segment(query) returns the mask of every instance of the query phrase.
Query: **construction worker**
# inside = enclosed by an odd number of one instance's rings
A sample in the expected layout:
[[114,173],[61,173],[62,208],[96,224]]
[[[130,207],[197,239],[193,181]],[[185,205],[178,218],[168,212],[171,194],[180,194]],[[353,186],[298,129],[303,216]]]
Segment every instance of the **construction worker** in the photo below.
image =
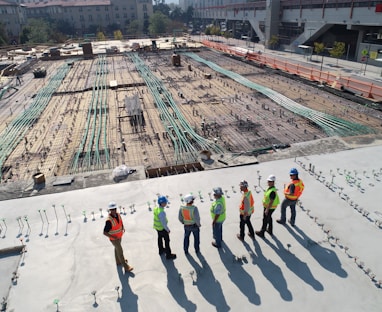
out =
[[[164,196],[159,196],[157,201],[158,203],[158,207],[154,208],[153,212],[154,216],[154,221],[153,226],[155,230],[156,230],[158,234],[158,238],[157,243],[158,241],[159,256],[166,252],[166,259],[175,259],[176,255],[171,253],[170,242],[169,233],[170,235],[170,230],[168,227],[168,222],[164,208],[168,202],[167,198]],[[163,242],[164,240],[165,247],[163,247]]]
[[185,207],[183,204],[180,208],[178,218],[180,222],[184,225],[184,242],[183,246],[185,254],[188,255],[189,243],[189,239],[191,232],[194,237],[194,244],[195,252],[199,254],[200,248],[200,217],[199,212],[197,207],[193,205],[195,198],[192,194],[188,194],[184,196]]
[[240,214],[240,234],[237,234],[237,238],[242,241],[244,240],[244,235],[245,225],[247,225],[249,231],[248,235],[253,239],[255,239],[255,233],[253,227],[251,223],[250,218],[254,211],[254,200],[252,194],[250,190],[248,190],[248,182],[244,180],[240,182],[239,187],[240,185],[240,191],[244,193],[243,194],[240,204],[239,208]]
[[116,264],[119,265],[123,265],[125,272],[131,272],[133,269],[133,267],[129,265],[127,260],[124,256],[123,251],[121,244],[122,237],[125,231],[121,215],[116,211],[117,207],[116,203],[112,201],[108,204],[109,213],[108,217],[106,221],[103,234],[109,238],[111,243],[114,247]]
[[273,235],[273,224],[272,215],[276,208],[279,203],[279,198],[275,184],[276,177],[271,174],[267,179],[268,188],[265,192],[262,202],[264,210],[263,213],[263,222],[261,230],[255,232],[257,236],[264,237],[265,230],[271,235]]
[[212,220],[213,237],[215,241],[211,243],[214,247],[219,248],[221,247],[222,237],[222,227],[224,222],[226,218],[226,206],[225,199],[223,195],[222,187],[217,187],[213,189],[213,193],[215,200],[212,204],[210,210],[211,215],[213,222]]
[[295,226],[296,213],[296,209],[295,207],[298,199],[301,195],[304,189],[304,185],[302,181],[298,176],[298,172],[296,168],[292,168],[290,171],[291,182],[285,187],[284,192],[285,198],[281,205],[281,215],[280,219],[275,221],[281,224],[286,224],[286,208],[289,206],[291,209],[291,218],[287,221],[292,225],[290,226]]

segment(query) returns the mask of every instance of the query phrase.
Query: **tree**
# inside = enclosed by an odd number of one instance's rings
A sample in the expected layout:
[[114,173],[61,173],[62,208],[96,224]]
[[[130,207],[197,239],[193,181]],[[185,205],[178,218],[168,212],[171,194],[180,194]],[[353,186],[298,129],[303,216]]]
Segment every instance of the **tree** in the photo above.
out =
[[323,52],[325,51],[325,47],[326,48],[324,43],[314,42],[314,52],[318,55],[322,54],[321,66],[320,70],[322,70],[324,56]]
[[159,4],[153,6],[153,12],[155,13],[160,12],[167,17],[169,17],[171,9],[170,8],[167,4],[163,3],[159,3]]
[[272,35],[268,43],[271,48],[271,49],[275,49],[278,45],[279,41],[279,37],[276,35]]
[[43,20],[44,19],[30,19],[27,24],[22,31],[21,39],[21,43],[46,43],[50,41],[50,38],[51,26],[48,22]]
[[192,22],[194,12],[194,8],[191,6],[189,6],[184,14],[185,16],[186,21],[188,24],[191,20]]
[[5,45],[9,44],[8,43],[8,37],[6,31],[5,26],[4,24],[0,22],[0,46]]
[[123,35],[121,31],[120,30],[116,30],[115,32],[114,30],[114,39],[118,40],[122,40],[123,39]]
[[98,41],[105,41],[106,39],[106,38],[103,32],[98,32],[96,35]]
[[155,35],[159,34],[163,34],[165,33],[167,29],[167,25],[169,24],[169,20],[167,16],[160,12],[155,12],[151,17],[150,15],[149,24],[149,28],[148,26],[149,32],[150,34]]
[[337,64],[336,64],[338,67],[338,59],[343,56],[343,55],[345,52],[345,43],[343,42],[336,42],[338,41],[334,42],[332,49],[329,50],[330,55],[335,58],[337,58]]
[[170,12],[170,16],[169,17],[174,20],[179,21],[185,20],[183,18],[183,16],[184,14],[180,7],[175,7],[175,9]]
[[128,26],[126,30],[127,35],[131,36],[134,35],[134,36],[138,33],[139,27],[139,22],[138,20],[135,20],[131,21],[128,25]]

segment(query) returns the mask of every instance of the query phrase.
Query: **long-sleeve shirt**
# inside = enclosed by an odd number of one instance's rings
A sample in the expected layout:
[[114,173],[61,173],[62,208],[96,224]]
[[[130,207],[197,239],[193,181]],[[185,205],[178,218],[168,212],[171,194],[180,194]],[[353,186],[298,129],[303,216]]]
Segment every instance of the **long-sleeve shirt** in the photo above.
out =
[[166,213],[163,211],[161,211],[158,215],[158,217],[165,231],[170,232],[170,230],[167,223],[169,222],[167,222]]
[[[200,217],[199,212],[197,207],[192,205],[187,207],[193,207],[193,219],[196,225],[200,227],[201,225],[200,221]],[[184,224],[184,221],[182,212],[182,208],[180,208],[179,211],[178,218],[181,223]]]

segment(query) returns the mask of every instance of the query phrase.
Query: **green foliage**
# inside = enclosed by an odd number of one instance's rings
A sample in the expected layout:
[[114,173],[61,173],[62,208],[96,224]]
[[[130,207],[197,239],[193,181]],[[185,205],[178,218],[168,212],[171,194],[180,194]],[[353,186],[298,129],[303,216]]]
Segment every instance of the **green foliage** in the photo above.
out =
[[156,13],[160,12],[161,13],[167,17],[171,16],[170,15],[171,8],[166,4],[164,3],[160,3],[156,5],[153,5],[153,12]]
[[279,41],[279,37],[276,35],[272,35],[268,43],[271,48],[274,49],[278,46]]
[[339,58],[345,53],[345,43],[343,42],[336,42],[338,41],[334,42],[332,49],[329,52],[332,57]]
[[98,32],[96,35],[98,41],[105,41],[106,39],[106,38],[103,32]]
[[29,19],[27,24],[24,28],[22,32],[21,39],[21,43],[35,43],[33,44],[42,43],[46,43],[50,41],[51,37],[51,30],[52,32],[51,26],[48,22],[42,19]]
[[331,50],[329,50],[330,55],[335,58],[337,58],[337,66],[338,64],[338,59],[344,55],[345,51],[345,43],[343,42],[336,42],[338,41],[334,42],[333,46]]
[[5,45],[9,44],[8,43],[8,37],[5,29],[5,25],[4,24],[0,22],[0,46]]
[[159,34],[163,34],[166,32],[169,21],[168,17],[163,14],[164,13],[159,12],[155,12],[152,16],[150,16],[148,29],[150,34],[155,35]]
[[207,35],[221,35],[221,32],[220,27],[213,25],[214,26],[210,26],[206,28],[205,33]]
[[118,40],[122,40],[123,39],[123,35],[121,31],[120,30],[116,30],[115,32],[114,30],[114,39]]
[[323,53],[325,49],[325,45],[324,43],[314,42],[314,52],[319,55],[319,54]]
[[139,29],[139,22],[138,20],[134,20],[130,22],[126,30],[127,35],[136,35]]

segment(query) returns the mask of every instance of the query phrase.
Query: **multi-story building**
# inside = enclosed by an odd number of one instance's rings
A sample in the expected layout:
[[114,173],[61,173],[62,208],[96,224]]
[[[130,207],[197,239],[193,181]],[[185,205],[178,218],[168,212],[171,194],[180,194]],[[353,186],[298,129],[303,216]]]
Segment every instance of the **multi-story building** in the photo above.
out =
[[25,25],[27,18],[50,18],[56,20],[61,20],[66,22],[74,28],[75,34],[80,35],[88,33],[91,28],[106,29],[112,25],[124,32],[129,26],[132,21],[138,21],[139,29],[141,31],[147,28],[149,19],[153,12],[152,0],[0,0],[0,21],[5,22],[6,29],[10,38],[18,38],[22,27]]
[[269,46],[272,37],[276,37],[281,48],[296,51],[300,45],[313,46],[313,42],[324,42],[328,47],[336,41],[345,42],[347,58],[361,60],[365,55],[370,56],[370,61],[378,57],[379,52],[382,48],[382,1],[356,0],[254,0],[250,1],[240,0],[183,0],[182,5],[186,8],[191,5],[194,9],[194,18],[199,19],[205,26],[212,23],[216,25],[224,22],[227,29],[237,38],[253,38]]

